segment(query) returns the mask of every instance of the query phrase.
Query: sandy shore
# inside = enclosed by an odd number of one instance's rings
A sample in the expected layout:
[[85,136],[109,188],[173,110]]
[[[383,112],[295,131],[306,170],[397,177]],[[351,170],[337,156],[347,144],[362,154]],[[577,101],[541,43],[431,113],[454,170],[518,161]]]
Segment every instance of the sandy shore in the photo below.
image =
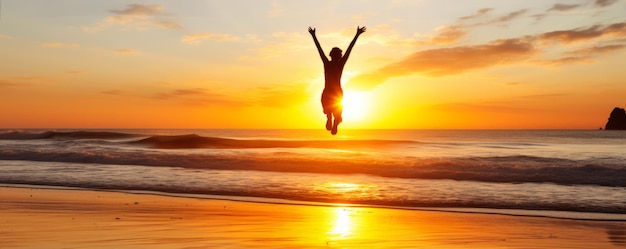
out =
[[259,247],[272,248],[626,248],[626,222],[587,221],[515,216],[403,210],[376,208],[288,205],[172,197],[154,195],[93,191],[0,187],[0,248],[255,248]]

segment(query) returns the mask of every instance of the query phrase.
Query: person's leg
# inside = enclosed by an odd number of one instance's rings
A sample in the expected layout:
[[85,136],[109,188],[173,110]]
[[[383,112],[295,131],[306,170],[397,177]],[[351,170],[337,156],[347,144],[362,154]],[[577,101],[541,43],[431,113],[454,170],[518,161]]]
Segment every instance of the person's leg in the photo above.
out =
[[321,97],[321,101],[323,109],[323,113],[326,115],[327,119],[325,127],[329,132],[332,128],[332,102],[328,95],[327,91],[325,89]]
[[326,128],[329,132],[332,128],[333,123],[332,122],[332,115],[331,113],[327,113],[326,116],[327,116],[326,127]]
[[337,134],[338,130],[338,126],[342,121],[342,108],[340,105],[340,107],[336,109],[333,113],[334,118],[332,127],[331,132],[332,136],[333,135]]

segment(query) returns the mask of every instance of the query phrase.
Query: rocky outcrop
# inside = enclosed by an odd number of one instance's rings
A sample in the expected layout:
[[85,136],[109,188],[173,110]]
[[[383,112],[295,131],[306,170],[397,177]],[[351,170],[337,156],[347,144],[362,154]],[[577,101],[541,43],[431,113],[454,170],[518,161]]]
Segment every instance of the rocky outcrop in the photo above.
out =
[[607,123],[605,127],[606,130],[626,130],[626,113],[625,109],[617,107],[615,107],[611,113]]

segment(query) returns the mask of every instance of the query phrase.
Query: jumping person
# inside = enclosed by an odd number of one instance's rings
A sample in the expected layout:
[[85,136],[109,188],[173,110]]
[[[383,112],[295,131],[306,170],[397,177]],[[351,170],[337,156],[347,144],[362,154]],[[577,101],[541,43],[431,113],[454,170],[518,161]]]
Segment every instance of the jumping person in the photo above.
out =
[[341,103],[343,96],[343,91],[341,85],[341,78],[344,66],[359,35],[366,31],[366,27],[357,27],[356,34],[349,46],[344,56],[342,56],[342,50],[336,47],[332,48],[331,52],[329,53],[331,60],[326,57],[315,34],[315,28],[309,27],[308,31],[311,34],[324,65],[325,85],[321,98],[322,105],[324,114],[327,116],[326,129],[331,131],[332,136],[337,133],[338,126],[342,121],[342,113],[343,107]]

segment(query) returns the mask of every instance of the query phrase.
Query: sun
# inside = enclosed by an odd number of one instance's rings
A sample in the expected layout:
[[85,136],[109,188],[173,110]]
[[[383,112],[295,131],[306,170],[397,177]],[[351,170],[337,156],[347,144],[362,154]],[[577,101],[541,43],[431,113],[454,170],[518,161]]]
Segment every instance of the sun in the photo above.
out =
[[343,98],[342,102],[343,108],[343,115],[344,119],[349,120],[363,120],[368,116],[370,107],[371,96],[370,92],[360,91],[346,91]]

